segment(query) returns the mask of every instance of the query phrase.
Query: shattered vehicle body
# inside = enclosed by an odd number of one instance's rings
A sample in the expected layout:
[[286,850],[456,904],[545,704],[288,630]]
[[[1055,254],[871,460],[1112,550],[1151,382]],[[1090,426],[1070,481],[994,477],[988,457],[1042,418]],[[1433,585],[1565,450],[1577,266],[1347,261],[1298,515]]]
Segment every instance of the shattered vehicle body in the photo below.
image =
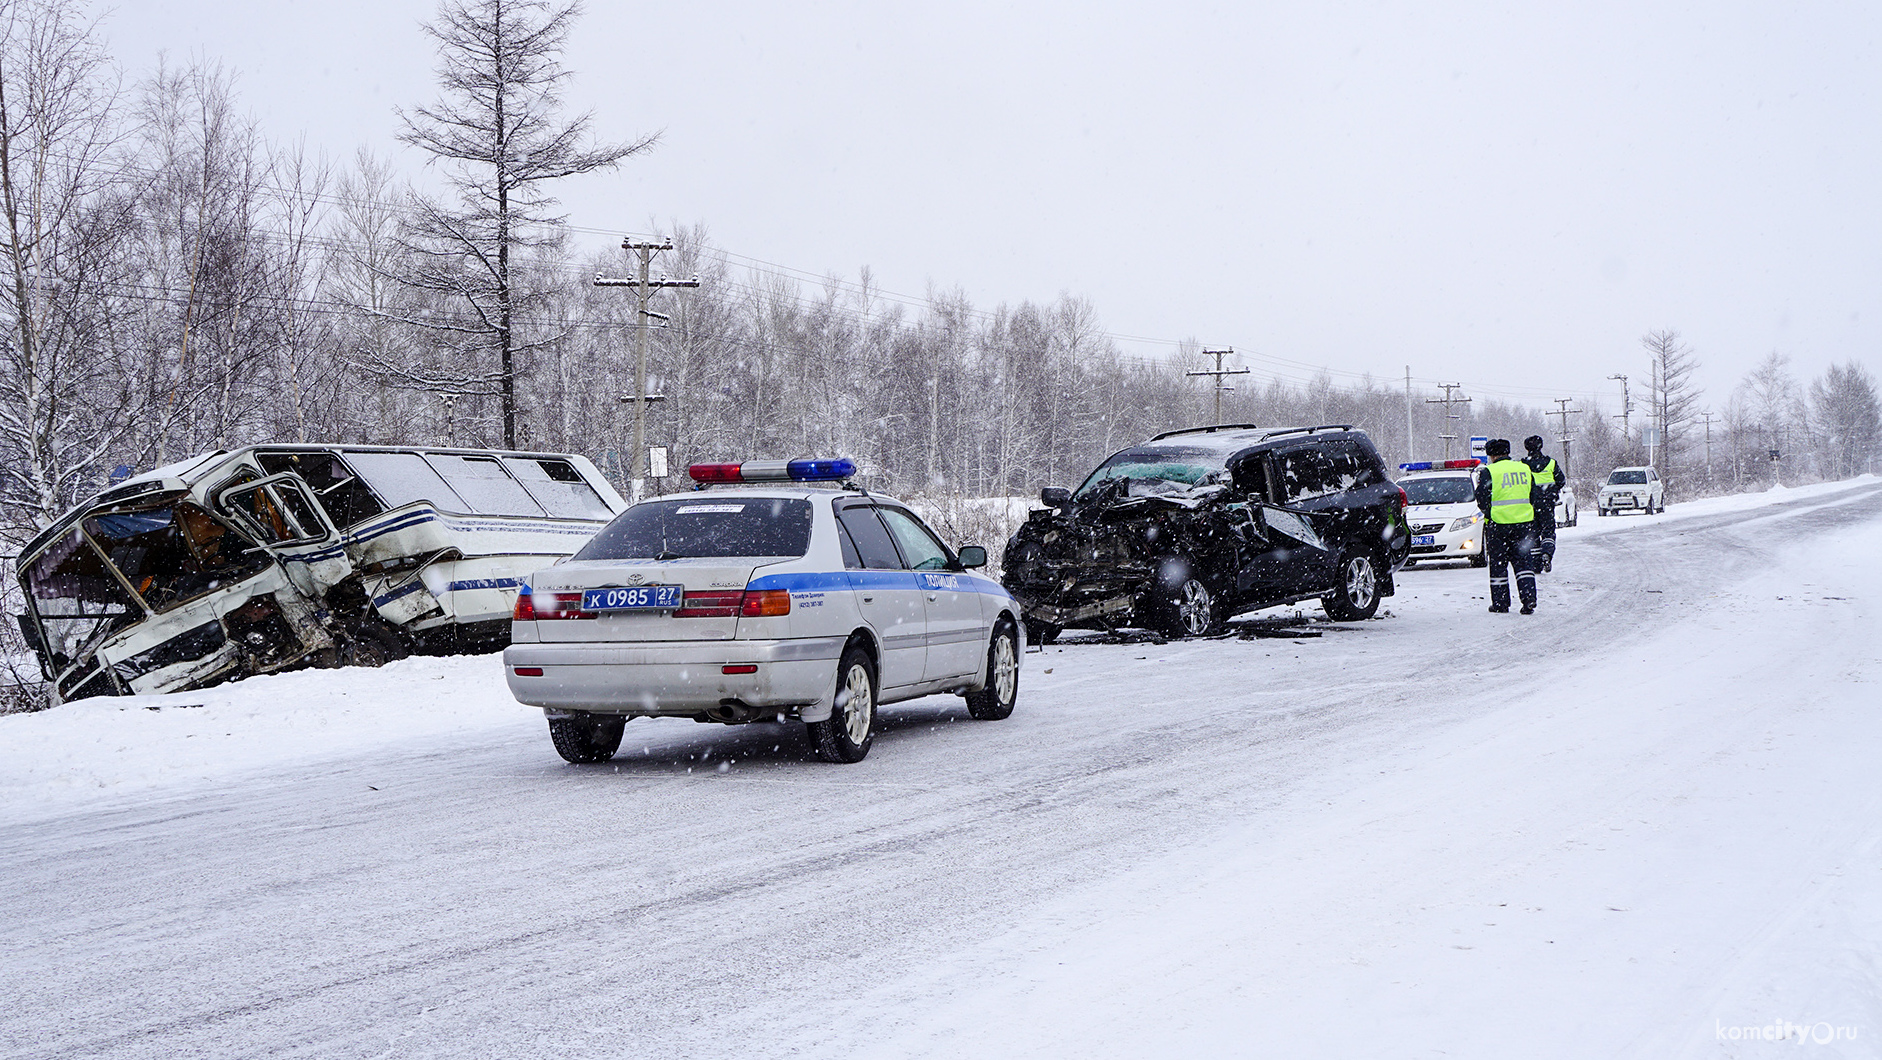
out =
[[1347,621],[1372,617],[1381,597],[1394,594],[1393,573],[1405,564],[1411,546],[1403,493],[1392,482],[1366,433],[1346,425],[1264,430],[1245,424],[1171,432],[1113,454],[1075,491],[1050,487],[1006,547],[1002,582],[1024,608],[1027,625],[1040,642],[1051,642],[1063,628],[1149,627],[1174,637],[1205,635],[1239,612],[1318,598],[1331,618]]
[[379,664],[412,653],[500,647],[508,642],[509,618],[521,578],[574,552],[626,505],[588,460],[575,455],[464,449],[282,444],[209,453],[126,480],[66,514],[22,549],[17,567],[27,606],[18,625],[37,653],[54,702],[99,695],[174,692],[305,665]]

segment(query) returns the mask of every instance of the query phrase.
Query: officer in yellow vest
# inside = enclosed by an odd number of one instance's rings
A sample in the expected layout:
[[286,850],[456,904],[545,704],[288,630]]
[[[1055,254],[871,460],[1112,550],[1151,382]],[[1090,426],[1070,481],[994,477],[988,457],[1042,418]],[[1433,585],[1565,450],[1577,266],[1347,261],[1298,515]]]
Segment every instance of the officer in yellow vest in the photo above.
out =
[[1487,516],[1484,539],[1490,579],[1491,613],[1507,613],[1510,602],[1508,566],[1514,568],[1522,614],[1533,614],[1537,598],[1534,556],[1535,546],[1534,513],[1539,494],[1530,467],[1510,458],[1511,447],[1508,439],[1491,439],[1484,448],[1491,462],[1478,476],[1475,493],[1478,506]]
[[1542,573],[1550,573],[1556,548],[1556,505],[1566,476],[1558,462],[1542,452],[1544,441],[1542,437],[1533,435],[1525,439],[1526,456],[1521,461],[1531,469],[1537,489],[1537,497],[1534,521],[1538,545],[1536,558]]

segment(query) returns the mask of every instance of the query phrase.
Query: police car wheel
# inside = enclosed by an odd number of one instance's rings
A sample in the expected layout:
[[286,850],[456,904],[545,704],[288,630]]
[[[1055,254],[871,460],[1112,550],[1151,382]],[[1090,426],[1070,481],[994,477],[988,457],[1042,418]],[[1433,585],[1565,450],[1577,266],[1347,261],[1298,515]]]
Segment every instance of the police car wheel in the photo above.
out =
[[860,762],[867,754],[873,739],[877,692],[877,677],[875,667],[867,652],[858,645],[850,645],[844,652],[838,667],[834,709],[827,720],[806,724],[813,748],[818,756],[828,761],[846,763]]
[[554,717],[547,721],[556,751],[568,762],[579,764],[599,763],[611,759],[617,751],[623,736],[626,718],[606,718],[583,714],[566,717]]
[[1003,622],[995,630],[990,642],[988,654],[987,684],[982,690],[965,693],[965,698],[970,716],[977,720],[1000,720],[1009,717],[1016,702],[1019,671],[1017,638],[1012,626]]
[[1335,583],[1330,592],[1321,597],[1322,605],[1329,618],[1338,621],[1357,621],[1371,618],[1377,609],[1379,601],[1379,581],[1376,567],[1371,557],[1363,553],[1343,557],[1338,565]]

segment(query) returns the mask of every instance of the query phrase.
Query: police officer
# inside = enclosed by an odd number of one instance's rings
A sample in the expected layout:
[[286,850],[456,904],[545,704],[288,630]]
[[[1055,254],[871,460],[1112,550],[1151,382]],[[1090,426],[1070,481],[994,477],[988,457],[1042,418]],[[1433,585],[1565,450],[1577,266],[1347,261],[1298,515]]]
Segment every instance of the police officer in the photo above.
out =
[[1534,523],[1538,545],[1537,559],[1542,573],[1550,572],[1556,548],[1556,508],[1565,475],[1558,462],[1543,453],[1544,439],[1540,436],[1531,436],[1525,439],[1526,456],[1521,461],[1531,469],[1537,490]]
[[1484,450],[1492,462],[1478,477],[1475,492],[1476,502],[1487,517],[1484,534],[1490,581],[1491,613],[1507,613],[1510,601],[1508,566],[1514,568],[1522,614],[1532,614],[1537,600],[1533,554],[1535,545],[1534,516],[1538,496],[1531,468],[1510,458],[1511,447],[1508,439],[1491,439]]

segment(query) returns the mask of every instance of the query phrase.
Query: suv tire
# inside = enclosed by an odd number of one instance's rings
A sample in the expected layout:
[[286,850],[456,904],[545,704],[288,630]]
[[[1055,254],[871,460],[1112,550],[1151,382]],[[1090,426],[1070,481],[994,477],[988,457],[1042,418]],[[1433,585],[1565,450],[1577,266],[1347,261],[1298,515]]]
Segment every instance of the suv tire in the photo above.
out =
[[614,756],[622,740],[626,719],[621,717],[608,718],[589,714],[579,714],[567,717],[553,717],[547,720],[555,750],[568,762],[578,764],[589,764],[607,761]]
[[977,720],[1001,720],[1010,716],[1016,702],[1019,674],[1019,664],[1016,632],[1010,623],[1002,621],[995,629],[989,645],[986,684],[981,690],[968,692],[964,696],[970,716]]
[[1321,597],[1321,603],[1329,618],[1338,621],[1360,621],[1369,619],[1375,614],[1379,604],[1379,577],[1376,562],[1369,553],[1357,553],[1341,556],[1336,569],[1335,583],[1328,593]]
[[1220,622],[1220,603],[1204,581],[1193,573],[1190,562],[1178,561],[1183,573],[1173,581],[1159,581],[1153,621],[1157,630],[1173,639],[1203,636],[1215,631]]
[[836,676],[835,703],[830,717],[823,721],[807,723],[806,727],[814,750],[819,757],[831,762],[854,763],[862,761],[868,753],[874,737],[878,686],[876,668],[867,651],[853,643],[846,648],[841,658]]

